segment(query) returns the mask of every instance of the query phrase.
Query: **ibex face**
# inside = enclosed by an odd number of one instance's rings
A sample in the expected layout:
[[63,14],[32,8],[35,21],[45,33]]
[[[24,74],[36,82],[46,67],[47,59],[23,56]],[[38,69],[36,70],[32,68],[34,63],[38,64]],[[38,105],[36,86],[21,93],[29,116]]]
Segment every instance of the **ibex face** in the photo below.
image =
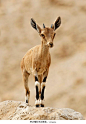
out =
[[48,27],[41,29],[41,31],[40,35],[42,39],[44,45],[46,45],[50,47],[53,47],[53,40],[55,36],[55,33],[53,29],[51,28],[46,28]]
[[37,23],[32,19],[31,20],[31,24],[33,28],[37,30],[37,31],[41,37],[43,44],[48,46],[49,47],[53,47],[53,41],[56,34],[55,31],[60,25],[61,23],[61,19],[62,18],[58,17],[54,24],[51,25],[51,28],[44,27],[46,26],[43,24],[43,29],[42,29],[37,25],[39,24],[35,24]]

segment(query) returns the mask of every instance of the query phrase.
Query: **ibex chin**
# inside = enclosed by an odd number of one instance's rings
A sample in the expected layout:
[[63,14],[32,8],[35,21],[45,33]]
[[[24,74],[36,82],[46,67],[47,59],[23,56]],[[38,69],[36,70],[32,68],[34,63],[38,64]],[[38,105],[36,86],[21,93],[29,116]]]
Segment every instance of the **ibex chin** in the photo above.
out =
[[40,107],[44,107],[44,93],[46,82],[47,77],[48,75],[49,69],[51,62],[51,57],[49,52],[49,48],[52,48],[53,46],[53,41],[56,34],[55,31],[60,25],[61,23],[61,19],[62,18],[58,17],[54,24],[51,25],[51,28],[45,27],[44,23],[43,25],[43,29],[41,29],[39,25],[35,22],[35,20],[31,18],[31,25],[39,34],[41,38],[41,45],[38,45],[32,48],[26,53],[21,62],[21,66],[23,78],[25,90],[26,92],[25,96],[26,95],[25,99],[26,103],[29,103],[30,91],[28,85],[28,78],[30,75],[32,73],[34,77],[35,81],[36,94],[35,105],[37,107],[42,106]]

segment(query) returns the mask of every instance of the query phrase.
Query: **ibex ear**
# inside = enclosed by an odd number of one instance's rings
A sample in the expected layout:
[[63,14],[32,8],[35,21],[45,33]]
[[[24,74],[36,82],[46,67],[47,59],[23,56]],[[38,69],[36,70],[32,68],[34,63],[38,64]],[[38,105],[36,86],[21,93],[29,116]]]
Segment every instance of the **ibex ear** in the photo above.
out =
[[41,33],[41,28],[38,26],[33,18],[31,18],[31,26],[35,29],[36,29],[38,33]]
[[58,17],[54,24],[51,25],[51,28],[55,30],[54,31],[60,26],[61,22],[61,18],[59,17]]

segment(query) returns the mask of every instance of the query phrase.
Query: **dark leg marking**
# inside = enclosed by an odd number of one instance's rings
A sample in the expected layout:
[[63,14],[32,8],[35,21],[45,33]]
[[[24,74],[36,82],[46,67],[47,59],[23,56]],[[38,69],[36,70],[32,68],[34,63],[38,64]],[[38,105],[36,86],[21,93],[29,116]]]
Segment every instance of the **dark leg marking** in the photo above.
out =
[[38,79],[35,75],[35,81],[38,81]]
[[47,77],[46,76],[43,80],[43,82],[46,82]]
[[[44,86],[41,93],[41,100],[45,99],[44,98],[44,94],[45,86]],[[39,106],[44,107],[44,104],[42,104]]]
[[41,96],[41,100],[45,99],[44,98],[44,95],[45,85],[42,90]]
[[[39,95],[38,86],[36,86],[36,100],[40,99],[39,98]],[[39,107],[39,104],[37,104],[36,107]]]
[[38,86],[36,86],[36,98],[38,101],[39,97]]

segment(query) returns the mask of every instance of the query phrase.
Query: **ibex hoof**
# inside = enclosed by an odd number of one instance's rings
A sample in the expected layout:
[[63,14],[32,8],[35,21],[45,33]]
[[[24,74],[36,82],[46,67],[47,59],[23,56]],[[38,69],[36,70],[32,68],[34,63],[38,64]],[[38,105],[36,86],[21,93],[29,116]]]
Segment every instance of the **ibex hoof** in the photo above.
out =
[[36,107],[39,107],[39,105],[36,105]]
[[40,107],[44,107],[43,103],[42,105],[41,103]]
[[28,100],[26,100],[26,103],[28,103]]

